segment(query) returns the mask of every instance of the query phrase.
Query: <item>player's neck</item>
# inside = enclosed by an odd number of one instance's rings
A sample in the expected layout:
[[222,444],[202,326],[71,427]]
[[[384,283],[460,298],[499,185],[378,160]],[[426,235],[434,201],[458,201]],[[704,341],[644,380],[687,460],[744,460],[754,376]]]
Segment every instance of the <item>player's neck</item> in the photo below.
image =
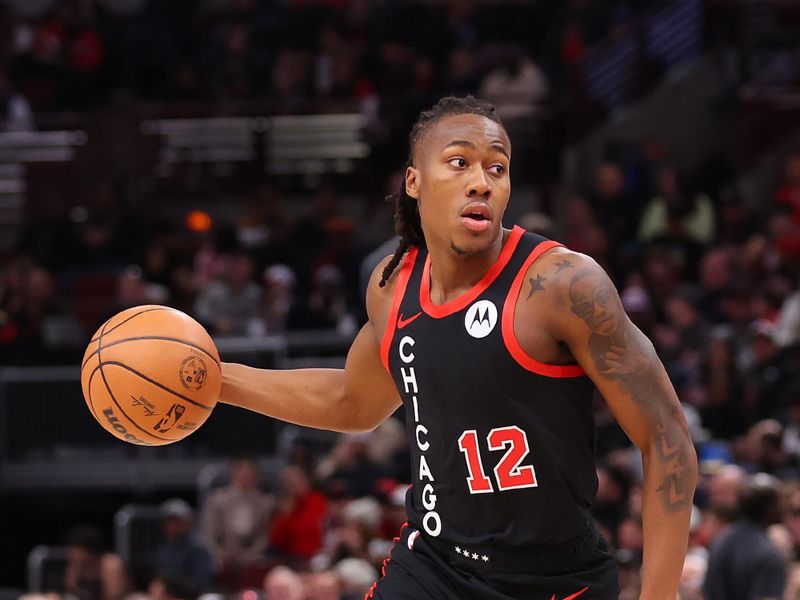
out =
[[502,230],[500,235],[489,248],[482,252],[466,255],[461,255],[452,248],[429,245],[428,250],[430,257],[430,297],[432,302],[437,305],[441,305],[458,297],[476,285],[483,277],[489,269],[498,259],[508,234],[507,230]]

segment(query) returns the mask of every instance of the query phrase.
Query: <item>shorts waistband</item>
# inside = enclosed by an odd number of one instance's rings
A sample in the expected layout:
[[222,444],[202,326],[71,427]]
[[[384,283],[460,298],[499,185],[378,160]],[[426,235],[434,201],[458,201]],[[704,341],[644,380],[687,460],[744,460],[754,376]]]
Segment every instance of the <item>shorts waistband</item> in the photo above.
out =
[[562,543],[533,546],[504,547],[490,546],[478,546],[459,544],[421,533],[427,544],[439,554],[455,562],[480,570],[507,571],[522,571],[530,573],[545,572],[570,568],[581,564],[598,547],[600,536],[593,521],[589,520],[585,530],[572,538]]

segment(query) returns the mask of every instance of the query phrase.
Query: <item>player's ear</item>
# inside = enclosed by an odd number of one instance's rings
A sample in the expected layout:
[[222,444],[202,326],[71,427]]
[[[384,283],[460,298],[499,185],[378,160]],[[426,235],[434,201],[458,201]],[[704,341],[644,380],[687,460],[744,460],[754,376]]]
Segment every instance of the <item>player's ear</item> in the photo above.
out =
[[419,172],[412,166],[408,166],[405,173],[405,187],[407,195],[415,199],[419,199]]

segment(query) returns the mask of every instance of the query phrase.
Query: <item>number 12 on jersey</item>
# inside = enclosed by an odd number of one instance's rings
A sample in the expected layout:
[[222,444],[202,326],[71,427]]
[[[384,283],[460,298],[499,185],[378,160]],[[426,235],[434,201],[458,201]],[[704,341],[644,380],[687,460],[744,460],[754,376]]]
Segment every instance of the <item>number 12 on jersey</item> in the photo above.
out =
[[[498,491],[523,488],[538,487],[534,467],[529,465],[521,466],[520,464],[530,451],[526,433],[516,425],[491,429],[487,437],[487,444],[490,451],[507,450],[493,469]],[[478,436],[476,430],[465,430],[458,439],[459,449],[465,454],[468,471],[467,483],[471,494],[491,493],[495,491],[491,481],[484,472],[481,459]]]

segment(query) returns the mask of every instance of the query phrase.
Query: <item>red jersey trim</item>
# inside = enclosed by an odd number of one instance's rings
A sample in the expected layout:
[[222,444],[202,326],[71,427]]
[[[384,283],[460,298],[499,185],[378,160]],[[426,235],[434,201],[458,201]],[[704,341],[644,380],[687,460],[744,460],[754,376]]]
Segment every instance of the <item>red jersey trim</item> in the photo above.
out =
[[409,526],[407,520],[401,527],[397,537],[393,538],[393,544],[389,553],[382,563],[381,574],[379,579],[375,581],[365,595],[363,600],[369,600],[373,598],[376,589],[381,580],[386,577],[386,570],[388,565],[391,561],[391,554],[394,550],[396,546],[400,541],[402,537],[404,529]]
[[430,297],[430,254],[427,255],[423,270],[420,288],[420,303],[424,312],[434,318],[442,318],[464,309],[489,287],[500,274],[511,258],[524,232],[521,227],[515,226],[510,232],[498,258],[491,266],[478,283],[458,297],[441,305],[434,304]]
[[504,303],[502,318],[502,334],[507,349],[516,362],[525,369],[544,376],[558,378],[571,378],[585,376],[585,371],[578,365],[556,365],[539,362],[528,355],[523,349],[519,343],[514,332],[514,315],[516,305],[524,279],[530,265],[546,252],[563,244],[552,241],[546,241],[537,245],[528,257],[516,276]]
[[418,252],[418,248],[414,247],[407,253],[400,271],[394,292],[393,300],[384,334],[381,341],[380,352],[382,362],[388,373],[390,369],[389,364],[389,354],[391,342],[393,338],[397,323],[398,317],[398,312],[408,284]]

